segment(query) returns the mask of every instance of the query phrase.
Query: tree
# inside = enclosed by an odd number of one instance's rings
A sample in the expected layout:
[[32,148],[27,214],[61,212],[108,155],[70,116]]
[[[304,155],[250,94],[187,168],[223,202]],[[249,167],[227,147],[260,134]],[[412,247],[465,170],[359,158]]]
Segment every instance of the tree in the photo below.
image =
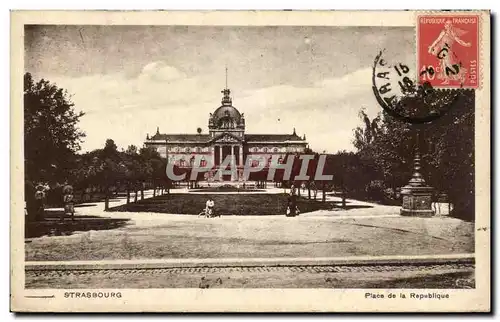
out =
[[364,124],[364,127],[357,127],[354,131],[354,135],[355,137],[353,143],[358,150],[362,150],[370,146],[374,140],[376,140],[380,132],[381,128],[381,118],[380,114],[372,120],[370,120],[364,109],[360,109],[359,116],[362,120]]
[[98,180],[100,186],[104,187],[105,199],[105,212],[109,209],[110,190],[112,186],[116,186],[117,181],[125,177],[126,175],[126,171],[123,164],[120,152],[116,149],[118,148],[112,139],[107,139],[104,148],[98,152],[96,161],[99,165],[99,169]]
[[331,175],[333,179],[329,180],[321,180],[322,192],[322,202],[325,203],[326,201],[326,191],[332,187],[332,184],[338,174],[339,169],[335,169],[335,162],[334,155],[330,154],[325,154],[326,158],[322,175]]
[[117,158],[118,154],[117,146],[116,145],[113,139],[107,139],[105,143],[105,145],[103,151],[105,157],[116,158]]
[[95,150],[84,154],[78,155],[77,162],[79,166],[74,168],[72,174],[74,185],[77,190],[81,190],[82,194],[82,200],[86,189],[90,187],[90,193],[89,198],[91,201],[94,188],[100,185],[101,177],[102,165],[101,156],[102,150]]
[[84,112],[75,112],[74,107],[67,92],[46,80],[34,81],[30,73],[25,73],[24,78],[24,138],[25,160],[25,179],[31,182],[43,181],[50,183],[62,183],[67,180],[75,161],[75,154],[80,148],[81,139],[86,135],[76,127]]
[[[372,195],[377,191],[384,194],[384,198],[398,199],[398,188],[406,184],[411,177],[413,166],[413,160],[416,146],[421,151],[423,172],[426,181],[438,192],[446,193],[454,207],[453,215],[471,220],[474,216],[474,91],[455,91],[437,90],[432,93],[433,101],[442,100],[446,109],[442,108],[438,117],[429,122],[422,124],[411,124],[395,118],[384,113],[377,123],[375,135],[364,135],[368,133],[373,133],[373,122],[368,119],[365,114],[360,113],[365,127],[356,129],[353,142],[356,148],[369,182],[367,187]],[[404,104],[415,109],[422,106],[421,113],[430,109],[424,98],[416,97],[407,97]],[[386,190],[391,190],[390,196]]]
[[347,190],[351,191],[357,196],[361,196],[372,200],[385,202],[387,193],[386,189],[390,189],[394,197],[399,188],[407,183],[408,177],[411,173],[411,165],[414,149],[414,143],[411,125],[396,119],[386,113],[380,114],[371,121],[368,117],[362,110],[360,114],[364,127],[359,127],[355,129],[353,144],[357,149],[359,160],[356,160],[358,169],[365,175],[360,180],[353,182],[353,185],[346,186]]
[[446,193],[453,206],[453,215],[465,219],[474,219],[475,205],[475,165],[474,161],[475,155],[475,133],[474,129],[475,117],[475,92],[471,90],[458,92],[454,102],[448,113],[437,119],[421,130],[420,147],[423,157],[424,171],[427,175],[426,179],[437,191]]
[[154,191],[153,192],[154,196],[156,196],[156,191],[159,186],[166,186],[169,190],[169,186],[167,181],[165,169],[166,169],[166,159],[162,159],[159,153],[155,149],[148,147],[144,147],[139,150],[140,159],[144,166],[142,176],[143,180],[150,179],[152,183]]
[[134,188],[135,196],[135,201],[137,201],[137,182],[140,177],[140,159],[137,153],[137,149],[134,145],[130,145],[125,152],[123,156],[123,162],[125,170],[126,191],[127,195],[127,205],[130,201],[130,190],[132,186]]
[[138,150],[136,146],[134,145],[129,145],[126,150],[125,153],[128,155],[134,155],[138,153]]

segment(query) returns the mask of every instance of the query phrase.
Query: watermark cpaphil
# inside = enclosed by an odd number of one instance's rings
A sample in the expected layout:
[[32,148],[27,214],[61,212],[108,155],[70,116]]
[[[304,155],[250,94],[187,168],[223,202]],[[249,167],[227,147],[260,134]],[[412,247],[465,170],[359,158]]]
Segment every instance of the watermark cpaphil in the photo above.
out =
[[271,181],[280,180],[287,181],[291,180],[304,181],[310,180],[319,181],[328,181],[333,179],[333,174],[326,173],[326,164],[327,154],[322,154],[318,155],[314,154],[302,154],[298,155],[290,155],[284,160],[277,155],[273,155],[270,159],[260,155],[251,155],[247,157],[244,166],[237,166],[235,160],[234,156],[229,155],[218,165],[214,165],[211,160],[206,160],[200,155],[196,155],[192,167],[181,168],[172,163],[167,163],[165,174],[170,181],[197,180],[200,174],[212,173],[214,180],[224,181],[224,176],[230,175],[232,180],[247,181],[251,178],[252,173],[266,172],[266,180]]

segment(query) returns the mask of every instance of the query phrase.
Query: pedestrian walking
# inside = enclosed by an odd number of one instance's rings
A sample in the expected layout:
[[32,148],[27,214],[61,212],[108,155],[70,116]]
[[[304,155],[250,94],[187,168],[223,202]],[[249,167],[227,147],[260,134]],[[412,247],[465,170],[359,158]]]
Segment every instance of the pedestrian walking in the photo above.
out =
[[46,197],[46,186],[42,184],[38,184],[35,189],[35,219],[36,221],[41,220],[43,220],[44,216],[44,205]]
[[74,220],[74,202],[73,187],[70,185],[65,185],[62,190],[63,194],[64,211],[62,217],[61,216],[61,221],[63,221],[65,216],[71,217],[72,220]]
[[299,211],[297,205],[297,196],[294,194],[290,194],[290,197],[289,195],[287,205],[286,212],[286,216],[289,217],[293,217],[297,215],[298,215]]

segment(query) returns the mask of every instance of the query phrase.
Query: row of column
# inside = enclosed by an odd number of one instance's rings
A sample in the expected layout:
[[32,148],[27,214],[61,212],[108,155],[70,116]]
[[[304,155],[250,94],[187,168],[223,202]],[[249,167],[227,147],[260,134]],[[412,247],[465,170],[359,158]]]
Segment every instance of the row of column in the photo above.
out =
[[[223,156],[223,145],[213,146],[212,154],[213,160],[213,164],[220,164],[224,161]],[[232,157],[236,157],[236,147],[239,147],[239,154],[237,159],[236,160],[236,164],[240,166],[243,166],[243,150],[242,146],[236,145],[231,145],[231,155]],[[219,160],[215,160],[216,156],[215,149],[219,149],[219,154],[218,152]]]

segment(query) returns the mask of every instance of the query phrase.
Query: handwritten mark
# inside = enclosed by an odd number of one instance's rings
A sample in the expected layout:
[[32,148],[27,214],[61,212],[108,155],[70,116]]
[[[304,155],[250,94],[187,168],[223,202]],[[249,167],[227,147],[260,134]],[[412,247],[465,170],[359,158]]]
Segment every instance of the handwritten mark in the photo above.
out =
[[203,289],[207,289],[215,285],[222,285],[223,283],[222,279],[219,277],[212,282],[210,279],[206,279],[205,277],[201,277],[199,285],[199,288]]

